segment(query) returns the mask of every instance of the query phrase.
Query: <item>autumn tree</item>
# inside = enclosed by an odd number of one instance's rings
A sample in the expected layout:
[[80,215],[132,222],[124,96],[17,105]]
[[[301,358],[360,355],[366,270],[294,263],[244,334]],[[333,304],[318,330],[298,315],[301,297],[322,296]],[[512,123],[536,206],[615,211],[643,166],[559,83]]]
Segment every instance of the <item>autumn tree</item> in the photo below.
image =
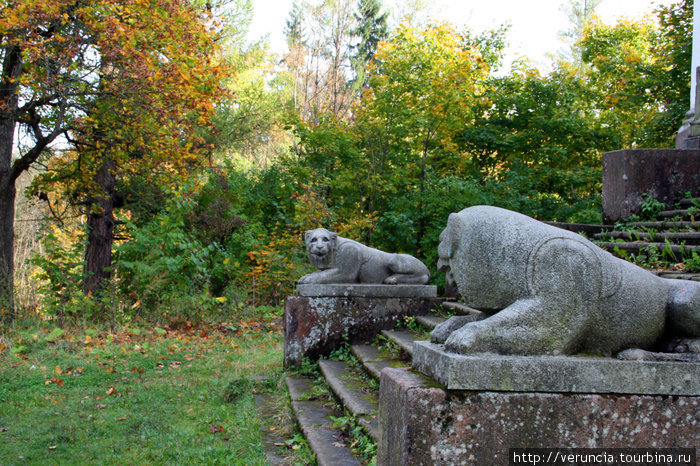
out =
[[[0,311],[8,322],[13,318],[13,272],[14,214],[16,191],[15,184],[19,176],[37,161],[40,155],[71,127],[74,120],[83,113],[83,105],[99,93],[93,75],[98,66],[93,51],[95,46],[83,35],[82,24],[76,19],[91,5],[85,6],[80,2],[65,0],[50,2],[4,0],[0,4],[3,13],[0,17],[0,60],[2,64],[2,75],[0,79]],[[20,139],[15,141],[15,134],[20,134]],[[17,155],[12,155],[17,147]]]
[[579,45],[582,51],[582,58],[589,68],[586,74],[587,87],[592,91],[591,98],[595,99],[601,121],[615,130],[619,137],[619,147],[673,147],[673,134],[680,126],[688,102],[691,38],[688,32],[692,23],[692,2],[684,0],[674,5],[658,9],[656,18],[651,17],[636,21],[623,20],[612,26],[597,22],[590,25]]
[[[206,125],[213,108],[213,96],[218,94],[217,65],[211,61],[215,45],[206,22],[210,20],[206,11],[195,8],[185,1],[144,0],[104,1],[64,1],[44,5],[32,2],[11,2],[15,8],[3,8],[14,13],[3,18],[4,101],[3,125],[30,129],[32,145],[21,149],[20,155],[9,170],[0,171],[5,196],[14,192],[8,186],[21,170],[26,170],[60,134],[76,149],[49,163],[51,170],[44,178],[40,190],[60,185],[70,192],[71,197],[88,207],[89,238],[86,254],[86,291],[99,290],[108,270],[112,236],[115,177],[147,173],[154,181],[195,163],[199,149],[196,136],[198,128]],[[4,154],[12,144],[11,135],[3,140]],[[4,259],[3,273],[11,273],[11,263]],[[11,285],[5,285],[7,300],[11,295]]]
[[[372,191],[368,198],[370,211],[379,208],[386,194],[417,190],[418,213],[416,237],[420,240],[424,221],[421,205],[428,172],[443,173],[457,173],[464,164],[457,145],[461,129],[474,120],[473,104],[481,98],[484,90],[482,83],[489,72],[489,66],[476,44],[468,34],[460,35],[447,24],[437,24],[420,31],[406,26],[399,28],[390,41],[380,43],[370,67],[370,92],[366,92],[361,103],[356,109],[358,134],[362,137],[372,172],[368,174]],[[386,170],[394,171],[388,183]]]

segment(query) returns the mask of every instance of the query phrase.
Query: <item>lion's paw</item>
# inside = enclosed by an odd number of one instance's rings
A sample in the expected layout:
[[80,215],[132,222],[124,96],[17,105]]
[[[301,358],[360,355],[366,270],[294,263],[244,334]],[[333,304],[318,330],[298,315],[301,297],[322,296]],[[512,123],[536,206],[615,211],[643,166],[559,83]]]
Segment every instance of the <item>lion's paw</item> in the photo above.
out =
[[430,341],[434,343],[445,343],[449,336],[467,324],[475,321],[474,316],[454,316],[443,322],[437,325],[430,334]]
[[394,275],[388,277],[384,280],[384,284],[393,285],[397,284],[398,282],[398,277]]
[[477,327],[473,325],[467,324],[452,333],[445,341],[445,349],[450,352],[463,353],[477,352],[484,351],[484,349],[480,347]]

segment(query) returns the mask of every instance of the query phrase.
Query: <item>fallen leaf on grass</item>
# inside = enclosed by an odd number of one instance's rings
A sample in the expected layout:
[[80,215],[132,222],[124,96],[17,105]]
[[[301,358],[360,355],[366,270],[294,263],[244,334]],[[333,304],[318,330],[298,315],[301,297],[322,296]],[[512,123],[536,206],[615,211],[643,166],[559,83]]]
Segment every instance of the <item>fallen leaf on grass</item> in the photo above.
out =
[[116,390],[114,386],[110,386],[106,392],[107,395],[111,395],[115,393]]
[[57,448],[57,446],[55,445],[51,446],[48,447],[49,450],[53,450]]
[[51,379],[44,382],[47,386],[51,384],[51,383],[55,383],[56,385],[60,386],[64,385],[65,382],[61,379],[56,377],[52,377]]
[[128,418],[126,417],[121,417],[116,419],[118,421],[124,421]]
[[0,427],[0,432],[5,432],[9,430],[8,428],[4,427]]
[[212,424],[210,424],[210,428],[209,429],[210,433],[215,434],[213,433],[223,432],[223,428],[222,426],[218,426],[218,427]]
[[97,406],[96,404],[96,409],[102,409],[106,408],[106,405],[102,404],[98,404]]

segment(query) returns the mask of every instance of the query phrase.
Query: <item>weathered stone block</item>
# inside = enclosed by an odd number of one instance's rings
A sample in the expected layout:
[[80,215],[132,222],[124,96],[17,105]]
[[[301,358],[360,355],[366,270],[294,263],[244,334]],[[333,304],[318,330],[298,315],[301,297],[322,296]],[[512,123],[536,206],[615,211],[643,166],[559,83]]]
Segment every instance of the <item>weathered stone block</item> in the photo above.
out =
[[408,464],[412,465],[461,464],[469,465],[508,464],[508,448],[549,448],[556,447],[579,448],[696,448],[700,445],[700,398],[696,396],[661,396],[618,394],[507,393],[488,391],[449,391],[422,375],[408,370],[386,368],[381,375],[379,410],[380,426],[377,464],[382,465]]
[[654,395],[679,395],[700,396],[700,363],[693,362],[632,361],[601,357],[544,356],[506,356],[490,354],[461,355],[444,351],[444,346],[421,341],[414,343],[413,356],[413,368],[433,378],[452,390],[585,393],[620,393]]
[[700,187],[700,149],[628,149],[604,153],[603,158],[603,166],[602,183],[603,197],[602,201],[603,219],[605,223],[614,223],[639,212],[643,193],[649,193],[656,199],[670,206],[679,200],[687,191],[697,195]]
[[[406,297],[379,297],[345,296],[339,292],[334,296],[310,296],[288,297],[285,303],[284,320],[284,363],[286,367],[299,365],[305,355],[314,359],[337,348],[345,337],[354,342],[370,339],[384,329],[394,328],[399,317],[426,314],[437,302],[436,298]],[[385,289],[393,289],[400,293],[402,287],[397,285],[385,285]]]
[[299,284],[297,287],[297,292],[300,296],[319,297],[354,297],[377,298],[435,298],[437,295],[437,287],[430,285],[392,285],[370,284]]

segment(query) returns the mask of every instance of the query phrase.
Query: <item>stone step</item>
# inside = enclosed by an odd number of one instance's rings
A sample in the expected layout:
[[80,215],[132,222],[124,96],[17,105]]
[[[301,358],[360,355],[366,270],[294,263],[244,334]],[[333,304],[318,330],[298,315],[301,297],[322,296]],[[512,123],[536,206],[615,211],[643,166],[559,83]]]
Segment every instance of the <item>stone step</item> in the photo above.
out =
[[689,198],[685,199],[682,199],[679,203],[680,207],[685,208],[697,207],[700,206],[700,198]]
[[370,437],[376,442],[378,438],[378,394],[359,374],[355,373],[349,365],[343,361],[331,360],[319,360],[319,366],[329,386],[345,408],[357,417],[359,423]]
[[618,248],[618,249],[633,253],[639,253],[643,248],[656,247],[659,252],[660,253],[666,249],[670,249],[679,261],[684,255],[690,255],[694,251],[700,252],[700,246],[694,245],[678,246],[680,245],[668,245],[664,243],[636,242],[603,242],[597,244],[602,248],[611,252]]
[[600,225],[590,224],[572,223],[562,222],[546,221],[542,223],[544,223],[569,231],[577,233],[584,233],[587,235],[592,235],[596,234],[613,229],[613,225]]
[[330,416],[339,417],[343,415],[327,403],[314,398],[312,389],[314,384],[312,380],[305,378],[287,376],[286,381],[290,395],[292,408],[298,424],[311,449],[315,454],[317,462],[320,466],[353,465],[361,465],[362,463],[345,443],[345,433],[334,427]]
[[[288,456],[287,449],[285,443],[287,439],[281,435],[277,430],[270,430],[262,424],[260,430],[261,439],[265,453],[267,464],[273,466],[290,465],[294,464],[294,458]],[[276,414],[275,402],[271,394],[255,394],[254,399],[257,413],[261,419],[273,419]]]
[[625,224],[627,227],[636,228],[652,228],[658,230],[678,229],[685,230],[700,230],[700,222],[696,221],[693,222],[689,221],[649,221],[645,222],[633,222]]
[[407,355],[412,356],[413,352],[413,343],[417,340],[425,340],[427,339],[414,332],[407,330],[382,330],[382,334],[391,341],[398,345]]
[[448,311],[456,314],[465,315],[483,314],[482,312],[472,308],[463,303],[452,301],[442,302],[442,307]]
[[671,210],[666,210],[659,212],[658,217],[661,218],[672,218],[676,217],[685,218],[690,218],[694,216],[697,218],[698,214],[697,210],[681,209],[675,209]]
[[700,282],[700,273],[696,272],[687,272],[665,271],[659,271],[655,273],[662,278],[673,279],[689,280],[696,281]]
[[439,316],[433,315],[422,315],[420,316],[416,316],[416,319],[420,324],[429,329],[433,329],[438,325],[446,320],[445,318]]
[[621,239],[628,241],[651,241],[668,240],[672,242],[680,243],[682,242],[688,245],[700,245],[700,232],[660,232],[652,234],[644,231],[636,231],[632,232],[628,231],[611,231],[606,233],[594,235],[594,238],[599,240],[607,238]]
[[381,372],[385,367],[402,368],[410,367],[411,363],[396,357],[390,352],[382,347],[381,349],[371,345],[356,344],[351,346],[352,353],[358,358],[368,372],[378,380]]

